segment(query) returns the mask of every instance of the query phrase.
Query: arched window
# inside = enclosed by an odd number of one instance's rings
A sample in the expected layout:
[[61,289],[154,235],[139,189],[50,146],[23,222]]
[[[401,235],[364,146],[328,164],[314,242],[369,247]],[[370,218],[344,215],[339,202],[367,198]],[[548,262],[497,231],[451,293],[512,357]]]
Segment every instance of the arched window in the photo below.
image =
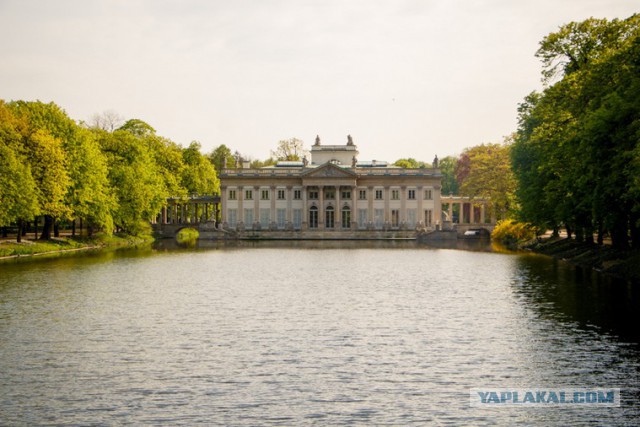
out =
[[342,228],[351,228],[351,211],[349,207],[350,206],[344,206],[342,209],[342,218],[341,220]]
[[318,209],[316,206],[312,206],[309,210],[309,228],[318,228]]
[[325,214],[325,224],[326,228],[334,228],[335,218],[334,208],[332,206],[328,206],[326,209]]

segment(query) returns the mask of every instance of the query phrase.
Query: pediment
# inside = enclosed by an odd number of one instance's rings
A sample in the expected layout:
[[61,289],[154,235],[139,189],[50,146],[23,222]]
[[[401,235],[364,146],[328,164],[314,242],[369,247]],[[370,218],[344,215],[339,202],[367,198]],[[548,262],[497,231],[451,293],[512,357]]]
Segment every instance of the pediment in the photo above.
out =
[[357,176],[357,174],[351,170],[340,167],[331,163],[326,163],[311,170],[305,172],[301,175],[305,178],[353,178]]

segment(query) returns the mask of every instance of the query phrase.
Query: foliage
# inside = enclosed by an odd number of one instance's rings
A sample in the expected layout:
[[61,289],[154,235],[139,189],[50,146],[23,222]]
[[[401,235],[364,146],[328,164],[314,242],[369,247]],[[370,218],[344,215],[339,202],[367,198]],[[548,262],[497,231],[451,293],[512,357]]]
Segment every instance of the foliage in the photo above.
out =
[[271,157],[279,161],[301,161],[305,154],[304,145],[303,141],[296,138],[292,138],[287,140],[280,140],[278,143],[275,151],[271,151]]
[[442,188],[441,193],[444,195],[459,195],[459,189],[458,184],[455,173],[455,168],[457,163],[457,159],[452,156],[448,156],[439,160],[439,165],[438,165],[442,175]]
[[218,172],[226,168],[236,168],[236,157],[232,154],[230,149],[226,145],[222,144],[214,149],[208,156],[210,161]]
[[[511,160],[518,184],[517,195],[520,205],[519,218],[554,229],[564,226],[570,236],[575,233],[577,239],[591,241],[595,231],[601,243],[605,234],[611,235],[614,247],[625,249],[630,240],[635,247],[640,247],[640,194],[637,178],[640,174],[638,157],[640,138],[640,32],[640,15],[635,15],[625,20],[589,20],[565,25],[557,32],[545,37],[537,54],[543,61],[543,75],[548,85],[543,92],[530,94],[519,107],[519,127],[511,153]],[[551,84],[552,77],[559,80]]]
[[89,231],[102,230],[108,237],[115,228],[137,235],[150,231],[149,220],[158,213],[168,197],[186,197],[189,193],[212,194],[219,192],[219,183],[214,167],[200,152],[200,145],[194,142],[186,149],[167,139],[157,135],[150,125],[139,119],[129,120],[117,130],[110,132],[119,118],[112,112],[96,119],[98,125],[88,128],[75,122],[56,104],[25,101],[4,102],[0,100],[0,202],[3,208],[0,212],[0,226],[22,224],[43,215],[45,220],[40,239],[50,239],[55,222],[61,220],[84,220]]
[[403,159],[398,159],[393,165],[398,166],[404,168],[424,168],[431,167],[431,165],[426,163],[422,161],[417,161],[416,159],[410,158],[405,158],[407,159],[401,158]]
[[208,159],[202,155],[200,151],[201,147],[199,143],[194,141],[189,147],[183,150],[183,159],[185,166],[182,177],[182,184],[190,194],[218,194],[220,189],[220,184],[214,167]]
[[512,219],[506,219],[498,221],[491,235],[492,239],[507,245],[513,245],[529,241],[534,238],[535,238],[536,234],[535,228],[529,224],[516,221]]
[[511,169],[509,153],[510,147],[508,137],[503,144],[484,144],[467,149],[461,154],[456,165],[455,172],[461,195],[473,198],[483,198],[489,200],[489,209],[500,219],[508,217],[514,207],[516,182]]

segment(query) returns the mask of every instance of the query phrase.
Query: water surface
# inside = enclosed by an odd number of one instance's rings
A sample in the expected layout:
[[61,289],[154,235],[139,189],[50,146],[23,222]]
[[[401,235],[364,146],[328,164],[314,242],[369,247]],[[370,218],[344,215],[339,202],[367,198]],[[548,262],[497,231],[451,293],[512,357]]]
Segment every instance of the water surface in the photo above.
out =
[[[412,243],[379,244],[363,243],[292,242],[276,244],[213,245],[209,248],[123,252],[22,263],[0,264],[0,424],[104,424],[335,425],[508,424],[512,425],[635,424],[640,422],[639,296],[637,286],[609,280],[545,257],[494,253],[479,245],[472,251],[419,247]],[[480,409],[469,405],[469,389],[488,386],[517,388],[534,387],[621,387],[623,400],[620,408],[566,407]]]

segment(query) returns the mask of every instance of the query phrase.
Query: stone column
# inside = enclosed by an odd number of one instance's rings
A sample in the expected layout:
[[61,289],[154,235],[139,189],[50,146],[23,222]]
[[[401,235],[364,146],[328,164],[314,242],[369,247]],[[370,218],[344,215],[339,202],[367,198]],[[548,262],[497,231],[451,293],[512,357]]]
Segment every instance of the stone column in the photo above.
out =
[[389,222],[390,223],[391,222],[390,209],[390,187],[385,185],[384,190],[384,221],[385,223]]
[[372,223],[374,221],[373,204],[375,196],[374,186],[370,186],[368,187],[367,188],[367,199],[368,203],[367,210],[367,221],[368,223]]
[[406,207],[407,195],[407,191],[406,186],[401,186],[400,193],[401,204],[400,211],[400,216],[399,221],[400,223],[405,222],[406,224],[407,220]]
[[302,190],[302,216],[301,231],[306,231],[308,228],[308,202],[307,204],[308,197],[307,193],[308,191],[308,187],[303,185]]
[[260,187],[258,186],[254,186],[254,193],[253,197],[254,201],[254,223],[256,222],[260,222],[260,215],[259,204],[261,195],[260,192]]
[[225,210],[227,205],[227,190],[226,186],[221,186],[220,191],[220,223],[223,224],[226,220],[226,214]]
[[[244,197],[244,187],[242,186],[238,186],[238,196],[237,194],[238,202],[238,215],[237,213],[238,222],[240,222],[244,223],[244,211],[243,207]],[[246,223],[245,226],[246,228]]]
[[357,189],[357,186],[352,186],[351,189],[351,204],[350,208],[351,214],[351,229],[355,230],[358,226],[357,221],[357,211],[356,207],[357,201],[356,203],[357,197],[356,193]]
[[292,190],[292,186],[287,186],[286,189],[286,201],[287,199],[286,216],[285,221],[289,223],[292,223],[292,201],[293,197]]
[[276,198],[277,196],[276,191],[276,187],[271,185],[270,190],[270,219],[269,223],[277,221],[276,220]]
[[453,225],[453,204],[451,200],[448,204],[448,212],[449,220]]
[[324,186],[319,186],[319,201],[318,222],[318,228],[319,230],[323,230],[325,229],[324,224],[325,224],[324,195]]
[[162,211],[162,215],[161,224],[167,224],[167,206],[163,206]]
[[485,224],[486,220],[485,213],[485,208],[486,204],[483,202],[480,207],[480,220],[481,224]]
[[336,204],[334,214],[334,229],[341,229],[341,225],[342,225],[341,219],[342,215],[341,216],[340,197],[340,186],[336,186],[335,188],[334,186]]
[[434,201],[433,213],[432,222],[432,227],[442,230],[442,213],[441,190],[441,186],[435,184],[433,191],[432,197]]

